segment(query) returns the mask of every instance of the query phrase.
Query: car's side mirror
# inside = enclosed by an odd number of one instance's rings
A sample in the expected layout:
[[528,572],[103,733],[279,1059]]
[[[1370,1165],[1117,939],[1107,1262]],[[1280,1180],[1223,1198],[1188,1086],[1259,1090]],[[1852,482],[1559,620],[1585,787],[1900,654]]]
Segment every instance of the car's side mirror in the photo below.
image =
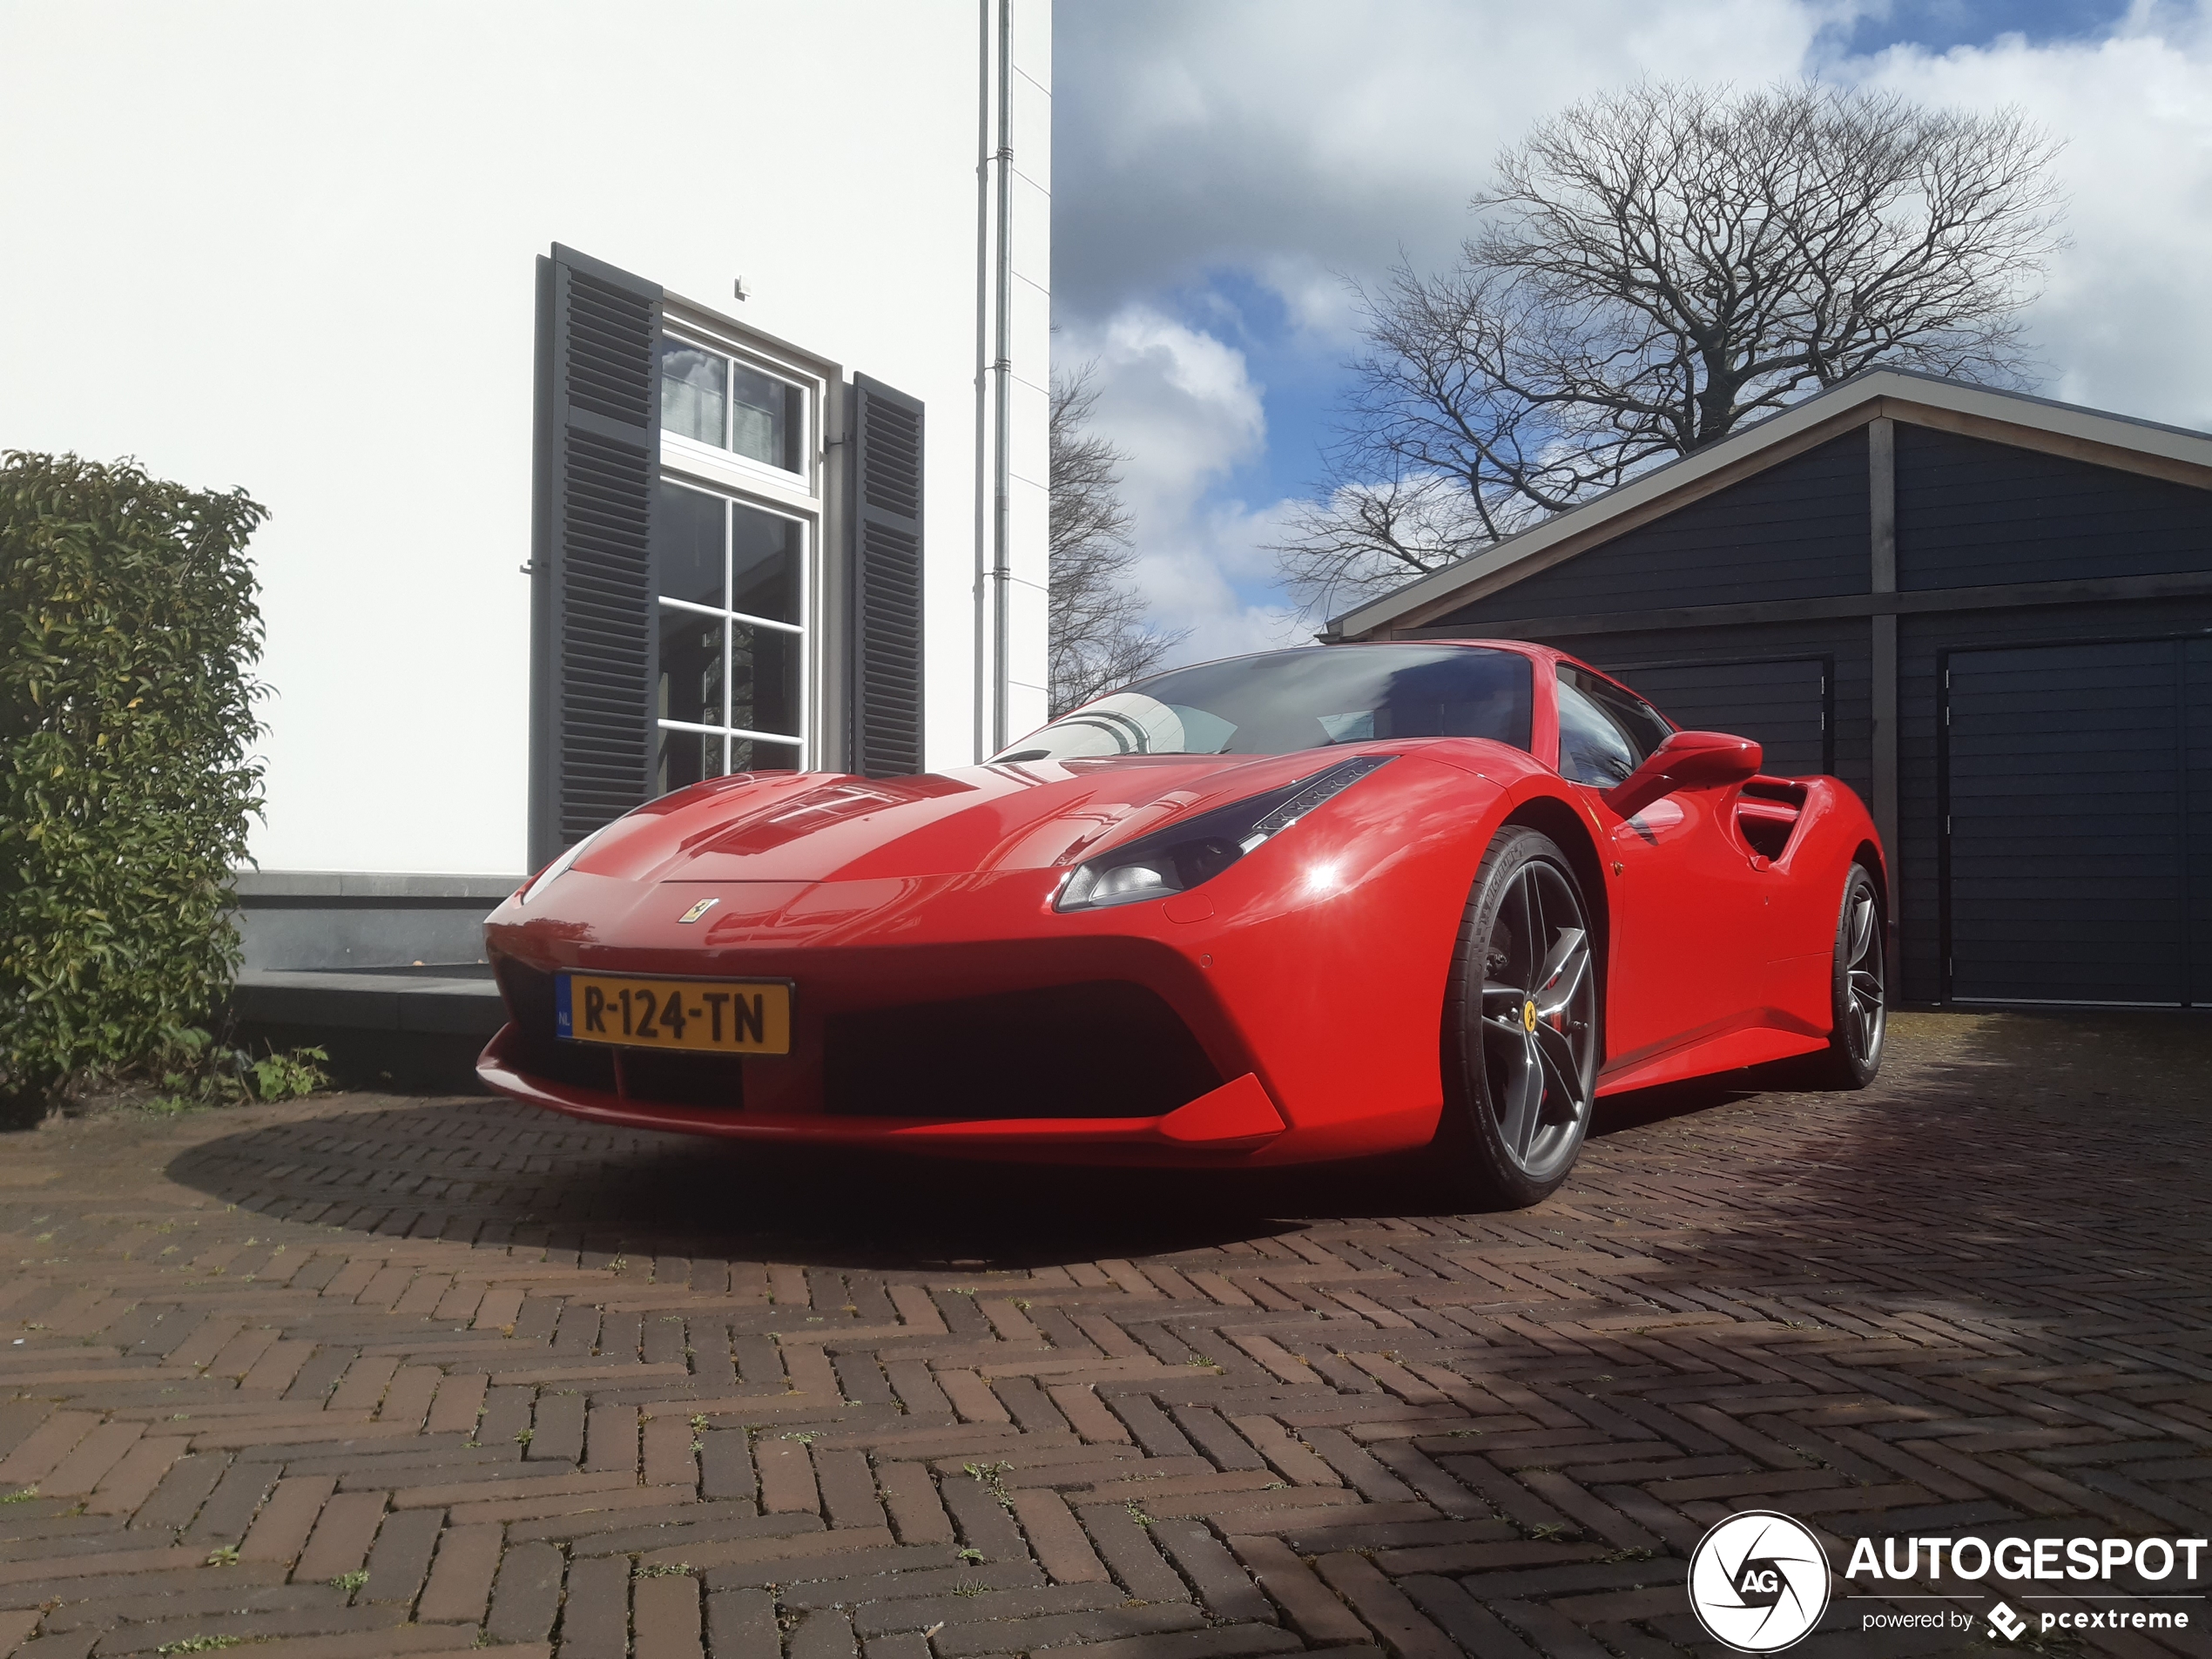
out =
[[1675,732],[1631,774],[1603,794],[1608,806],[1622,818],[1629,818],[1653,801],[1678,791],[1723,787],[1742,783],[1757,774],[1763,761],[1763,745],[1745,738],[1710,732],[1686,731]]

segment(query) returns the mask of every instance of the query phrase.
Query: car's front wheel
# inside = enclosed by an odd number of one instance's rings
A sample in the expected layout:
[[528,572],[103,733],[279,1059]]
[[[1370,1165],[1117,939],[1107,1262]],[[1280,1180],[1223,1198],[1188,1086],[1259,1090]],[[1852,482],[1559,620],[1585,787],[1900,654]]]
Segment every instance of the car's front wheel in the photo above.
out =
[[1598,974],[1588,911],[1569,862],[1552,840],[1527,826],[1509,826],[1494,841],[1482,860],[1467,900],[1447,982],[1443,1049],[1447,1099],[1438,1143],[1450,1158],[1453,1186],[1464,1196],[1492,1207],[1521,1208],[1539,1202],[1563,1182],[1589,1127],[1600,1047]]

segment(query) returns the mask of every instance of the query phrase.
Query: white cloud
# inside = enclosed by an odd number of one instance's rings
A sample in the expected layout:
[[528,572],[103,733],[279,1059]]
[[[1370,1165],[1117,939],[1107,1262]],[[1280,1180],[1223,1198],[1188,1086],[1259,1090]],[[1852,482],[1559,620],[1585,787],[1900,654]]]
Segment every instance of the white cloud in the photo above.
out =
[[1141,302],[1124,307],[1097,327],[1069,327],[1055,355],[1063,369],[1091,364],[1099,395],[1093,427],[1132,457],[1123,472],[1123,498],[1143,519],[1185,516],[1214,481],[1258,453],[1265,437],[1262,387],[1251,381],[1243,353]]
[[1135,573],[1161,624],[1190,631],[1169,659],[1171,665],[1304,644],[1313,631],[1293,609],[1271,594],[1274,557],[1268,546],[1280,538],[1281,519],[1290,502],[1255,509],[1238,500],[1210,504],[1157,542],[1139,530],[1139,546],[1144,550]]
[[1271,573],[1275,509],[1251,512],[1242,502],[1209,500],[1210,494],[1241,463],[1257,456],[1266,440],[1262,388],[1251,380],[1244,354],[1221,340],[1141,303],[1125,307],[1096,327],[1069,327],[1056,344],[1062,368],[1090,366],[1097,395],[1092,428],[1123,452],[1122,496],[1135,516],[1139,560],[1133,574],[1157,624],[1190,632],[1173,660],[1189,662],[1294,643],[1298,635],[1287,609],[1253,598],[1251,589]]

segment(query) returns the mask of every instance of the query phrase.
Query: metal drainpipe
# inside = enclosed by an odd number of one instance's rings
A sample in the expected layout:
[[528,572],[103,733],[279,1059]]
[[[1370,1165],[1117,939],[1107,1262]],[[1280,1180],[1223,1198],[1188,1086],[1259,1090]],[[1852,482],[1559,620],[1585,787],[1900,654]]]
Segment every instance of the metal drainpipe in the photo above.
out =
[[999,0],[997,46],[996,261],[995,421],[994,468],[995,505],[992,582],[993,648],[992,752],[1008,743],[1009,680],[1008,657],[1010,626],[1010,421],[1009,415],[1012,258],[1010,242],[1011,194],[1010,94],[1011,71],[1010,30],[1012,0]]
[[972,759],[980,762],[995,751],[987,744],[990,697],[989,634],[988,428],[988,374],[990,236],[990,134],[991,0],[978,0],[978,129],[975,351],[976,354],[973,522],[973,603]]

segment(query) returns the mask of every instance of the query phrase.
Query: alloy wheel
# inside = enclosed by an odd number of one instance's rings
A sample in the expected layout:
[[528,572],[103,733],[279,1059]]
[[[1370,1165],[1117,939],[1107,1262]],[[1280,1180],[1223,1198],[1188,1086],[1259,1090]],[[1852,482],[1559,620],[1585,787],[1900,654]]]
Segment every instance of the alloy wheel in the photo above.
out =
[[1591,1114],[1595,1064],[1596,986],[1588,925],[1575,892],[1562,870],[1539,858],[1516,870],[1496,910],[1486,957],[1480,1023],[1484,1076],[1504,1150],[1521,1173],[1536,1181],[1547,1179],[1576,1150]]
[[1862,881],[1851,888],[1843,939],[1846,1001],[1844,1035],[1853,1060],[1869,1069],[1878,1061],[1885,1033],[1885,951],[1878,904],[1871,887]]

